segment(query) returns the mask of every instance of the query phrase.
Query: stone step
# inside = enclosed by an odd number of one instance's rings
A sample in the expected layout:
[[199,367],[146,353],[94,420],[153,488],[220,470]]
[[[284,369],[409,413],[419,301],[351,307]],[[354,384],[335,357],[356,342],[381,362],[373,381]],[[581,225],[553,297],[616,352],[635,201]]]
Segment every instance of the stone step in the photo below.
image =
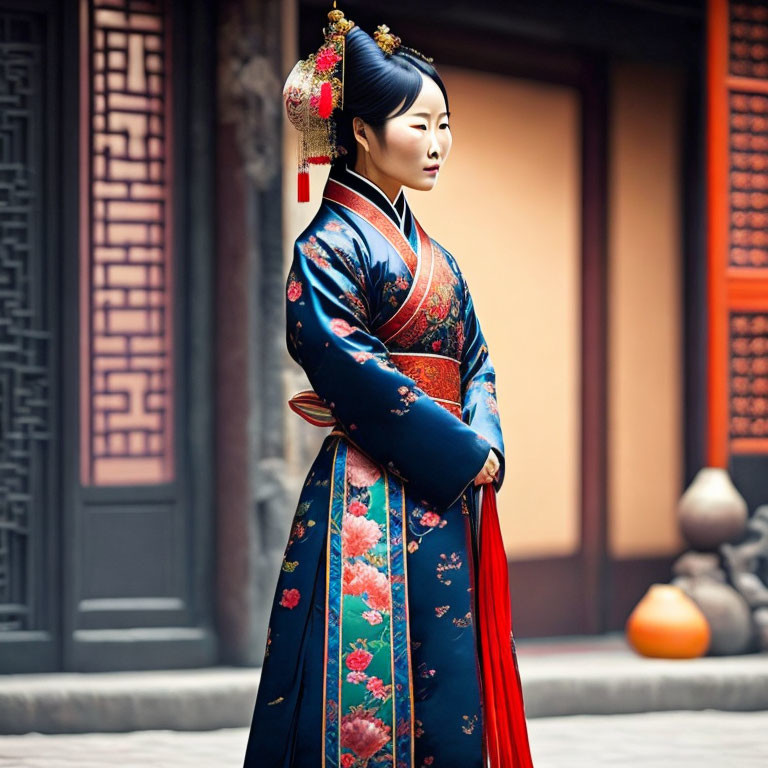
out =
[[540,640],[520,640],[516,642],[527,716],[534,717],[591,714],[595,715],[680,710],[704,710],[745,711],[768,710],[768,653],[689,659],[656,659],[639,656],[628,646],[621,633],[596,637],[559,638]]
[[[647,659],[634,654],[620,634],[516,640],[527,718],[574,715],[710,709],[738,711],[768,710],[768,653],[729,657],[707,657],[690,660]],[[162,729],[196,731],[249,726],[260,677],[259,668],[217,667],[202,669],[103,673],[70,673],[10,675],[0,677],[0,734],[116,732]]]

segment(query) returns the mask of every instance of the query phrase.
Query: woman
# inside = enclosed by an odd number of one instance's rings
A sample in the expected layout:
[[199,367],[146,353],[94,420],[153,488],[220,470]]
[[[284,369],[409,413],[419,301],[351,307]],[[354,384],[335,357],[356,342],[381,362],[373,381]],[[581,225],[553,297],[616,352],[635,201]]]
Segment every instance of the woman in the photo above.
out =
[[[482,653],[477,630],[478,497],[481,487],[500,489],[504,474],[504,448],[495,393],[495,374],[467,285],[453,256],[425,233],[410,210],[402,187],[431,190],[452,147],[446,87],[429,61],[380,26],[373,39],[334,9],[320,51],[297,64],[285,85],[287,113],[302,132],[298,196],[308,200],[307,162],[332,162],[318,213],[296,241],[286,286],[287,344],[292,358],[303,367],[313,388],[293,396],[289,406],[313,424],[332,427],[306,478],[290,533],[271,614],[262,675],[245,758],[245,768],[384,768],[531,766],[510,625],[499,630],[501,648]],[[484,671],[493,654],[506,656],[506,675],[495,693]],[[496,597],[502,617],[508,595],[505,573]]]

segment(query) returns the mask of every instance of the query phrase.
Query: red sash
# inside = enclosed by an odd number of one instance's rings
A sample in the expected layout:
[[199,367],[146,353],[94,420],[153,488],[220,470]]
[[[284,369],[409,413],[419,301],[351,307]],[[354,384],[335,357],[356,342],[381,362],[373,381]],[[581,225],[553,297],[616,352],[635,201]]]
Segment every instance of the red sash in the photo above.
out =
[[479,612],[479,640],[481,649],[486,748],[492,768],[533,768],[528,739],[521,683],[514,646],[507,560],[498,519],[495,489],[491,483],[482,486],[482,502],[480,524],[479,584],[478,588]]

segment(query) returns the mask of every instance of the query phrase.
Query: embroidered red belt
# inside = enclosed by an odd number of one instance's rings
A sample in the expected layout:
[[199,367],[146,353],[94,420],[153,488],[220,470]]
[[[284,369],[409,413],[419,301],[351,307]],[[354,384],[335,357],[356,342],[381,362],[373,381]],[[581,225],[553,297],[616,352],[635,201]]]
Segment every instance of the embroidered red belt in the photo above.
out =
[[460,419],[462,411],[461,402],[461,388],[460,365],[457,360],[444,356],[423,353],[393,352],[390,357],[399,370],[414,380],[419,388]]
[[[438,403],[460,419],[462,415],[460,363],[456,360],[445,356],[424,353],[392,352],[390,358],[394,365],[407,376],[414,380],[417,386]],[[288,400],[289,407],[308,422],[321,427],[335,427],[331,434],[346,434],[340,426],[324,400],[313,389],[299,391]]]

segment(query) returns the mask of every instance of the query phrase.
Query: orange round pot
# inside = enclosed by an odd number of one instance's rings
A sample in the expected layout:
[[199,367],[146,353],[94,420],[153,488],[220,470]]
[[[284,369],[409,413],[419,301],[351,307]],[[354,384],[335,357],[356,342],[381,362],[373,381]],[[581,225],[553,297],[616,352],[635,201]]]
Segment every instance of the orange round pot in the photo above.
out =
[[709,647],[711,632],[706,618],[695,602],[679,587],[669,584],[652,584],[631,613],[626,623],[625,630],[628,642],[640,655],[662,658],[694,658],[704,655]]

